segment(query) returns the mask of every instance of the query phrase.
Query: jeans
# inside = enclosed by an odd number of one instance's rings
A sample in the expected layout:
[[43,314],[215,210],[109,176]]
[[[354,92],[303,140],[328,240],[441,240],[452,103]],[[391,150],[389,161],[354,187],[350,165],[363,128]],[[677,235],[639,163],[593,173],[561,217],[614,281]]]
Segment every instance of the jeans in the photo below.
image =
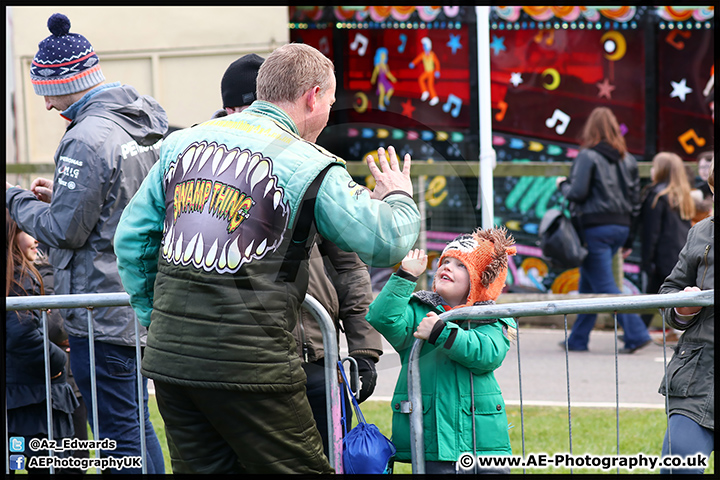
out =
[[[669,433],[673,456],[691,457],[698,453],[702,454],[709,457],[714,448],[714,432],[701,426],[686,416],[679,414],[673,414],[669,417],[667,430],[663,441],[662,452],[663,457],[671,454],[668,444],[668,435]],[[672,468],[672,474],[704,474],[704,467],[695,467],[693,468]],[[661,468],[660,474],[667,474],[671,473],[669,468]]]
[[[103,457],[141,456],[140,426],[138,414],[137,376],[136,353],[134,347],[124,346],[95,341],[95,367],[97,392],[99,432],[94,433],[95,440],[111,439],[116,441],[116,449],[101,451]],[[71,352],[71,366],[75,380],[86,404],[88,420],[94,432],[89,350],[87,338],[68,336]],[[145,429],[147,456],[145,462],[148,474],[165,474],[162,450],[149,417],[147,383],[147,379],[143,378],[144,398]],[[142,473],[141,468],[112,469],[112,473]]]
[[[618,294],[622,293],[615,283],[612,271],[612,258],[619,249],[625,242],[629,233],[629,227],[620,225],[610,224],[584,228],[584,236],[587,244],[588,254],[580,268],[580,278],[579,293],[609,293]],[[651,339],[644,323],[638,314],[626,314],[618,313],[618,323],[625,332],[625,348],[632,349],[644,344]],[[568,338],[568,349],[573,350],[587,350],[590,334],[596,322],[596,314],[578,314]]]

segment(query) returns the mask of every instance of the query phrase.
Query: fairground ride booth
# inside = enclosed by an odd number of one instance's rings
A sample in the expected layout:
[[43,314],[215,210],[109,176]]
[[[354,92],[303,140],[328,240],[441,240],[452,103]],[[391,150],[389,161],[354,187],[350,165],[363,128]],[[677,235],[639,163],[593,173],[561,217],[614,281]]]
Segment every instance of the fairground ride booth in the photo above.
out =
[[[639,162],[643,186],[649,183],[649,163],[658,151],[676,152],[693,168],[699,152],[714,149],[713,123],[708,98],[714,73],[714,7],[625,6],[612,8],[569,6],[547,7],[521,6],[489,8],[489,40],[493,147],[498,162],[493,174],[494,224],[506,226],[517,240],[518,254],[511,259],[507,283],[509,292],[568,293],[578,290],[578,269],[565,270],[554,268],[541,255],[537,233],[539,221],[548,208],[560,208],[563,199],[555,187],[555,177],[568,174],[570,164],[579,153],[580,132],[591,110],[602,105],[613,109],[629,149]],[[426,248],[434,260],[449,240],[480,225],[477,166],[479,155],[477,9],[471,6],[431,7],[426,6],[306,7],[289,7],[290,40],[315,46],[334,62],[338,83],[335,103],[328,126],[317,142],[348,161],[348,168],[358,183],[369,184],[373,179],[362,174],[362,159],[382,146],[393,145],[401,154],[410,153],[415,164],[431,163],[424,176]],[[639,234],[632,254],[622,265],[622,288],[627,294],[641,291]],[[373,272],[381,286],[388,272]]]

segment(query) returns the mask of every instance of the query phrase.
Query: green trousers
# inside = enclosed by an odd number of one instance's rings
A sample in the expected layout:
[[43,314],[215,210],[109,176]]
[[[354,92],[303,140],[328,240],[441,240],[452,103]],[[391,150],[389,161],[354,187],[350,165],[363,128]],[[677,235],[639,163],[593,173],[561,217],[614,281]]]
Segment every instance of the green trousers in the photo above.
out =
[[247,473],[310,473],[315,474],[334,473],[323,451],[323,444],[312,415],[304,387],[296,391],[287,393],[259,393],[180,386],[156,381],[155,386],[159,410],[164,421],[173,473],[214,474]]

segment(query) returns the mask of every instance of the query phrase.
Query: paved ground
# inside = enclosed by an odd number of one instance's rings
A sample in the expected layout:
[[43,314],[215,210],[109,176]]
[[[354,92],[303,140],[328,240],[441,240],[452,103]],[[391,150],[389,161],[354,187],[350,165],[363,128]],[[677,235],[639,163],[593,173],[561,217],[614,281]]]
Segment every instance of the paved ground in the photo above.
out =
[[[567,355],[558,345],[564,338],[564,329],[523,328],[503,364],[495,373],[507,404],[519,405],[521,399],[520,386],[522,382],[522,401],[524,405],[551,405],[568,406],[567,371],[569,367],[570,388],[569,393],[572,406],[599,406],[616,407],[616,392],[621,407],[664,408],[664,397],[657,392],[663,375],[663,347],[654,343],[630,355],[617,355],[617,378],[613,332],[592,331],[589,352],[571,352]],[[385,351],[378,365],[378,384],[371,400],[390,400],[400,370],[399,355],[385,342]],[[667,362],[672,357],[672,349],[667,346]],[[518,366],[518,344],[520,348],[520,363]],[[517,371],[523,372],[521,382]],[[620,348],[623,342],[618,342]]]

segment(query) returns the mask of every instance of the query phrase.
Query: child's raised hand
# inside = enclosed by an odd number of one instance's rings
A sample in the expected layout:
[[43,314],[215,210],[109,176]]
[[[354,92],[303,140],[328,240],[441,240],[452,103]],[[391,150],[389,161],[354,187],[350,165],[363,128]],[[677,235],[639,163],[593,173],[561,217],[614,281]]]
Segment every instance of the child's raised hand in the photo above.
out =
[[417,330],[413,333],[414,337],[424,340],[428,339],[436,323],[440,320],[438,314],[434,312],[428,312],[428,313],[418,326]]
[[401,267],[407,272],[418,278],[425,270],[427,266],[427,260],[428,258],[423,249],[415,249],[409,251],[405,258],[402,260]]

